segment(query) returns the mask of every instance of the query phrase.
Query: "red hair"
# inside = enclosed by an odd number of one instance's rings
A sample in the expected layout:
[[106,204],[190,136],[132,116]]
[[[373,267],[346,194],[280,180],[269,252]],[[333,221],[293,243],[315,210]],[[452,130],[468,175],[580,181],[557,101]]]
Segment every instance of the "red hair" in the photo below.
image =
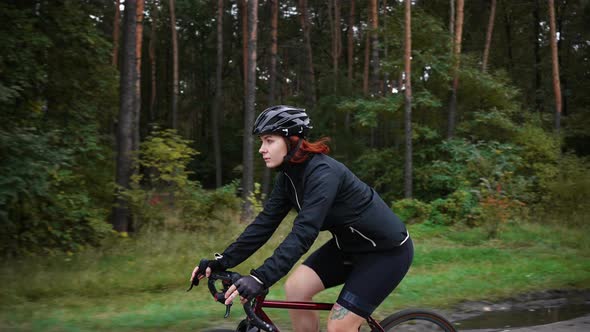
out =
[[289,144],[291,149],[296,147],[299,141],[301,140],[301,144],[299,148],[289,162],[294,163],[301,163],[305,162],[308,158],[310,154],[314,153],[321,154],[326,154],[330,152],[330,148],[326,143],[330,141],[329,137],[324,137],[314,142],[310,142],[297,136],[291,136],[288,138]]

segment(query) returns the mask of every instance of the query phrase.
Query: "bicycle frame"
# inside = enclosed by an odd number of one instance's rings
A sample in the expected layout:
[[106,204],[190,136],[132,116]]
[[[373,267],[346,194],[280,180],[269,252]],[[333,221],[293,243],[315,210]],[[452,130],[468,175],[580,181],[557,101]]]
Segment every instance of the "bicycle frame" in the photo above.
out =
[[[244,304],[244,309],[250,322],[257,326],[260,324],[276,332],[280,332],[268,315],[264,312],[263,308],[293,309],[298,310],[327,311],[331,311],[334,303],[308,302],[289,301],[273,300],[267,300],[265,296],[269,293],[267,291],[265,294],[258,296],[253,302],[251,307],[249,303]],[[227,271],[210,275],[208,283],[208,287],[211,294],[217,302],[225,303],[225,294],[230,286],[234,281],[239,279],[241,276],[234,272]],[[372,331],[385,332],[380,324],[370,316],[365,319]],[[215,286],[215,280],[221,280],[224,287],[220,292]],[[193,286],[199,284],[198,279],[195,280],[187,291],[191,290]],[[230,306],[226,306],[226,318],[229,314]]]
[[[281,332],[272,321],[268,315],[264,312],[263,308],[293,309],[298,310],[328,311],[332,311],[333,303],[309,302],[288,301],[274,300],[266,300],[263,296],[259,296],[256,300],[255,304],[253,307],[254,313],[264,321],[270,324],[278,331]],[[366,320],[372,331],[376,331],[385,332],[376,320],[369,316]]]

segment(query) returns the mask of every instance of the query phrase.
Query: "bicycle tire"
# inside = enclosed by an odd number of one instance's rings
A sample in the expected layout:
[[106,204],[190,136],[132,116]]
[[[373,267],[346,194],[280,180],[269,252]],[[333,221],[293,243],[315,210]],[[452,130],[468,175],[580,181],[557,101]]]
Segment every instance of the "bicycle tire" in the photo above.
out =
[[407,309],[393,314],[382,320],[380,324],[385,332],[394,331],[405,332],[416,331],[414,332],[426,331],[455,332],[457,331],[453,325],[449,321],[439,314],[432,311],[420,309]]
[[202,332],[250,332],[261,331],[257,328],[250,325],[246,319],[243,319],[238,325],[236,329],[218,328],[208,329]]

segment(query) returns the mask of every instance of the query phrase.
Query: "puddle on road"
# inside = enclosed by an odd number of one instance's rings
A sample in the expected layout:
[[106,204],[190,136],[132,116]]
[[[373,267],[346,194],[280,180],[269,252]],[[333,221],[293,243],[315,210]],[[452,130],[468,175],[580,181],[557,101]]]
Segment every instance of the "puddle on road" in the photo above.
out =
[[530,326],[547,324],[576,318],[590,313],[590,303],[582,304],[566,304],[562,306],[521,310],[492,311],[470,318],[453,322],[458,329],[488,329],[501,328]]

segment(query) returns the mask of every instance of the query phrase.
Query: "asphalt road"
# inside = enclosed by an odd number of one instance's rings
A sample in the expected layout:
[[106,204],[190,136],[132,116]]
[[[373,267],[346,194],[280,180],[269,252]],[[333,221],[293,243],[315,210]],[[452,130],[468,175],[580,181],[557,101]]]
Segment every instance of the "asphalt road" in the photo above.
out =
[[526,327],[511,328],[493,329],[463,330],[459,330],[465,332],[535,332],[590,332],[590,314],[584,316],[569,320],[552,323],[550,324]]
[[[525,327],[511,328],[489,329],[474,329],[464,330],[460,329],[461,332],[590,332],[590,314],[588,315],[569,320],[543,325]],[[214,332],[229,331],[222,328],[216,329],[207,330],[207,332]],[[288,327],[283,327],[282,330],[286,331],[290,331],[290,326]],[[227,326],[226,328],[230,330],[235,328],[235,326]]]

